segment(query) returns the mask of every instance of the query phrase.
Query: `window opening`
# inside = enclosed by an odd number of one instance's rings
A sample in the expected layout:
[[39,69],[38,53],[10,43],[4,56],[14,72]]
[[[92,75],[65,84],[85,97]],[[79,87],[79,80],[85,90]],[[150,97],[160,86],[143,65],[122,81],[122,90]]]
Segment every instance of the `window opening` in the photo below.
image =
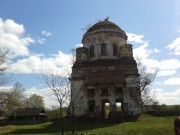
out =
[[116,112],[122,112],[122,107],[121,102],[116,102]]
[[117,56],[117,45],[115,44],[113,44],[113,55],[116,56]]
[[91,45],[90,48],[90,57],[94,57],[94,45]]
[[108,101],[106,104],[105,102],[105,119],[108,119],[110,114],[110,105]]
[[106,45],[107,44],[103,43],[101,45],[101,55],[103,56],[107,55],[107,52]]
[[106,118],[104,119],[110,118],[110,104],[108,99],[104,99],[102,100],[101,101],[101,110],[102,118]]
[[121,87],[117,87],[116,89],[115,87],[115,93],[116,95],[121,94],[123,94],[123,89]]
[[103,96],[107,96],[108,94],[108,88],[107,87],[105,88],[101,88],[101,95]]
[[94,112],[95,104],[95,100],[90,100],[88,103],[88,108],[89,112]]
[[95,96],[95,90],[93,89],[88,89],[88,96],[91,97]]

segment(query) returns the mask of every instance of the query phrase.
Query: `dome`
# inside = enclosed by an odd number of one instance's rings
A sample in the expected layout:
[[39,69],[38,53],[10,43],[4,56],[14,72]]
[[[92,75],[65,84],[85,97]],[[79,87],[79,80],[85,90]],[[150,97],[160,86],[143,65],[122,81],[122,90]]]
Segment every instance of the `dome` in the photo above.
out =
[[108,18],[103,21],[100,21],[92,26],[93,27],[90,27],[84,35],[83,38],[84,38],[89,35],[102,32],[104,33],[105,32],[111,32],[116,33],[121,37],[126,40],[127,40],[127,36],[125,32],[117,25],[114,23],[109,21]]

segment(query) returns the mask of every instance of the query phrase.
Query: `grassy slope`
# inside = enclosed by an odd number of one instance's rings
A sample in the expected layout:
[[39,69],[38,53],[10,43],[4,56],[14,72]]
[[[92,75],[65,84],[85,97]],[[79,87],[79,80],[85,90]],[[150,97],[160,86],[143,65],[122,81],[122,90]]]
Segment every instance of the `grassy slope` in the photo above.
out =
[[[173,135],[173,123],[174,117],[159,117],[143,116],[136,122],[115,123],[111,123],[106,121],[102,122],[89,120],[90,121],[77,121],[76,126],[77,133],[97,133],[100,135]],[[13,125],[5,126],[0,127],[0,133],[21,134],[39,134],[43,135],[48,134],[56,134],[61,131],[60,130],[59,125],[61,125],[57,122],[51,123],[53,122],[46,122],[48,123],[44,123],[35,125],[25,125],[17,126]],[[72,133],[71,132],[71,127],[70,120],[66,120],[65,127],[65,132],[68,134]]]

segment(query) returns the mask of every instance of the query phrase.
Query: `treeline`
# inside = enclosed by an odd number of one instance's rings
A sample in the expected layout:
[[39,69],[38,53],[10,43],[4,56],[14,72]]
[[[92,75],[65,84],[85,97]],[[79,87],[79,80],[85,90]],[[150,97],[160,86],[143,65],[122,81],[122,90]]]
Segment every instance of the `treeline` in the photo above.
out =
[[145,113],[149,115],[158,116],[164,117],[165,116],[179,116],[180,114],[180,105],[169,105],[163,104],[161,105],[156,105],[146,106],[145,109]]
[[[46,115],[48,115],[48,120],[51,121],[56,121],[57,119],[57,122],[60,118],[61,120],[60,113],[61,113],[59,107],[57,106],[53,106],[52,108],[48,108],[44,109],[46,110]],[[63,107],[62,112],[63,110],[62,114],[63,112],[63,117],[64,119],[67,115],[68,109],[67,107]]]
[[15,83],[13,87],[9,89],[3,90],[5,91],[0,91],[0,111],[1,117],[3,116],[8,117],[6,116],[12,115],[20,108],[44,108],[44,101],[42,96],[36,94],[32,94],[28,97],[26,97],[24,93],[25,89],[21,83],[17,82],[18,83]]

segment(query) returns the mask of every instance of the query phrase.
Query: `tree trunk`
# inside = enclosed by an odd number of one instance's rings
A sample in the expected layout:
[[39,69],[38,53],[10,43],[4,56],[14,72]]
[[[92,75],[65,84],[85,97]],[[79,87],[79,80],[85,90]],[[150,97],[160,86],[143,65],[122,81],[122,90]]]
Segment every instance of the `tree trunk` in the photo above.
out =
[[75,126],[74,113],[74,108],[72,108],[72,134],[76,133],[75,132]]
[[64,127],[63,123],[64,125],[63,120],[63,110],[61,104],[60,107],[61,105],[60,110],[60,114],[61,126],[61,135],[64,135]]

